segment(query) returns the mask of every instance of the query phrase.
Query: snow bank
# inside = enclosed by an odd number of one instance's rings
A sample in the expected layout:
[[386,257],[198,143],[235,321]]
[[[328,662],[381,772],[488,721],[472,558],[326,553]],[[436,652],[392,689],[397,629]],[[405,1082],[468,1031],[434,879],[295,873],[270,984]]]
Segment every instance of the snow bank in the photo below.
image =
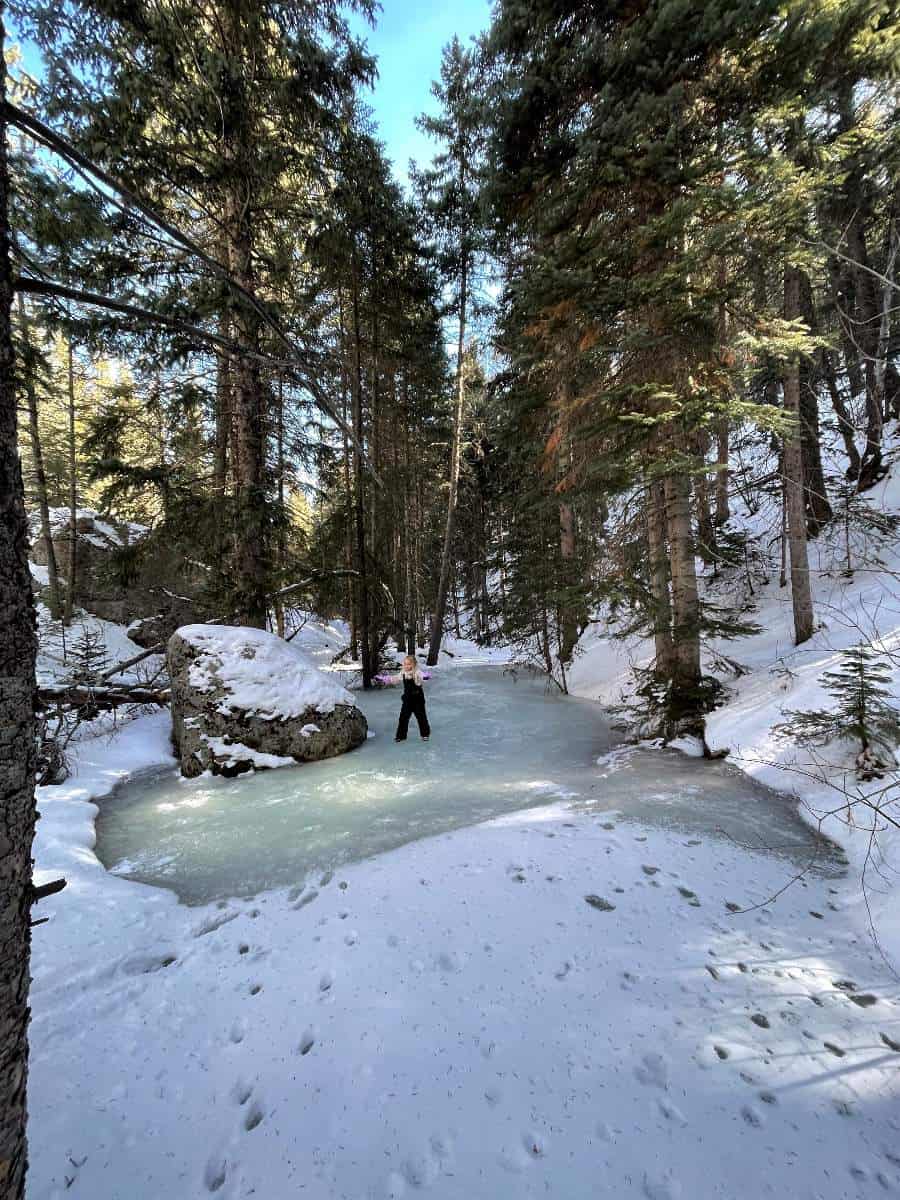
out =
[[[707,718],[707,739],[712,750],[728,749],[729,761],[763,784],[797,797],[802,817],[845,849],[857,881],[864,880],[858,896],[858,920],[868,929],[871,921],[885,951],[900,969],[900,894],[900,841],[890,820],[900,820],[900,780],[896,773],[868,784],[856,781],[854,747],[837,743],[813,752],[774,730],[793,711],[820,710],[835,703],[821,684],[824,673],[837,667],[843,651],[865,640],[886,651],[893,669],[892,694],[900,709],[900,547],[896,533],[878,534],[857,518],[847,527],[838,519],[808,545],[817,631],[802,647],[794,646],[790,588],[778,586],[779,505],[764,498],[752,513],[736,497],[733,525],[747,532],[767,568],[763,579],[754,578],[751,595],[744,570],[700,578],[705,599],[760,626],[758,633],[729,640],[710,638],[703,645],[704,670],[721,678],[727,687],[726,701]],[[634,696],[634,668],[650,664],[654,651],[650,639],[614,637],[615,628],[598,620],[583,636],[568,676],[571,693],[610,705],[628,703]],[[900,513],[900,470],[895,466],[891,474],[856,502],[878,516]],[[873,800],[886,806],[885,816],[875,819],[867,804]]]

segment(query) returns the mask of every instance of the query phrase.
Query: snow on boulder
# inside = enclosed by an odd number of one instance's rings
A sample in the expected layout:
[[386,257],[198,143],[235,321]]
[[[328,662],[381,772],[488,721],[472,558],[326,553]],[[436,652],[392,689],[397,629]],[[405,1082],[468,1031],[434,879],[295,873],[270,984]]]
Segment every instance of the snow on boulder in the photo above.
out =
[[348,691],[331,675],[320,670],[312,659],[291,644],[270,633],[252,628],[196,624],[179,628],[169,640],[167,653],[172,695],[173,739],[183,775],[192,778],[209,769],[213,774],[233,775],[258,767],[274,767],[290,761],[314,761],[340,754],[361,744],[367,737],[367,722]]

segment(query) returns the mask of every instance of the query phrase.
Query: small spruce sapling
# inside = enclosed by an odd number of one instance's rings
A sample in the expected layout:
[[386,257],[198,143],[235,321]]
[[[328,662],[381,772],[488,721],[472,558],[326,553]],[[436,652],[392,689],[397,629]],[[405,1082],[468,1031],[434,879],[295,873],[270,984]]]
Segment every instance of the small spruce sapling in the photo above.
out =
[[885,771],[894,769],[894,749],[900,742],[900,713],[892,701],[890,668],[883,656],[879,656],[870,645],[861,644],[842,652],[840,665],[823,675],[823,685],[836,702],[834,708],[811,711],[788,711],[788,722],[776,727],[776,731],[790,736],[801,745],[820,745],[839,738],[851,739],[861,747],[856,757],[857,774],[862,781],[881,778]]

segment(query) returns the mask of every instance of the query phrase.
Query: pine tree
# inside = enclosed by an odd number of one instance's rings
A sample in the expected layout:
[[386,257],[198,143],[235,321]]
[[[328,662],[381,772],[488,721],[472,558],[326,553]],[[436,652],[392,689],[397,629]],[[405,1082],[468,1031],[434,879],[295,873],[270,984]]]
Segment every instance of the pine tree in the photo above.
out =
[[821,684],[834,700],[834,706],[828,709],[809,711],[791,711],[786,714],[790,720],[776,728],[802,745],[821,745],[837,739],[848,739],[860,744],[856,759],[857,772],[863,780],[879,779],[885,770],[895,769],[894,752],[900,744],[900,711],[893,700],[891,663],[873,645],[863,643],[842,652],[839,665],[823,674]]
[[430,168],[414,177],[431,236],[435,239],[441,277],[452,296],[446,312],[456,323],[455,382],[447,498],[447,510],[439,576],[432,619],[427,663],[434,666],[440,653],[452,569],[457,512],[462,430],[465,415],[467,384],[466,376],[468,323],[475,305],[475,275],[481,240],[479,190],[481,111],[478,101],[477,60],[473,52],[464,50],[457,37],[443,51],[440,81],[433,84],[432,93],[442,106],[438,116],[423,115],[417,120],[420,128],[444,144]]

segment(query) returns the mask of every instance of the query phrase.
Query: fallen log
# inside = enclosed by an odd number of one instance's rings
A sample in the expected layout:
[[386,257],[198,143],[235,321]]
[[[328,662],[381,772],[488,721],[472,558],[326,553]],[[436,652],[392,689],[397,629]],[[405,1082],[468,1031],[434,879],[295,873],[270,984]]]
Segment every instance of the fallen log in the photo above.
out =
[[106,711],[129,704],[166,706],[169,702],[171,693],[168,689],[153,689],[141,686],[119,685],[112,687],[92,687],[88,685],[53,685],[38,688],[35,707],[40,711],[62,706],[79,709],[85,708],[100,711]]

